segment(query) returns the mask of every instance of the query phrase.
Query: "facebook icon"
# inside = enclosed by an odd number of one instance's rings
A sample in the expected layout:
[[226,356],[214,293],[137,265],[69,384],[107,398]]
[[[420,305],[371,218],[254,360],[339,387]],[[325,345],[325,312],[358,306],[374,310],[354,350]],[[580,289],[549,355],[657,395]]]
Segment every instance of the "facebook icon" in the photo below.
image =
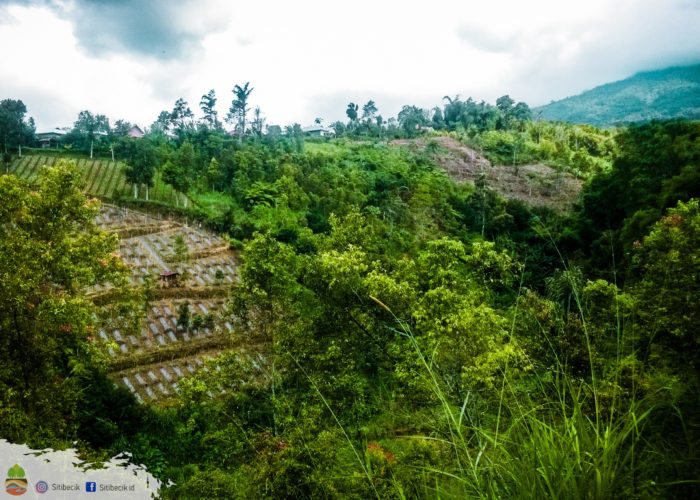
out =
[[86,482],[86,492],[96,492],[96,482]]

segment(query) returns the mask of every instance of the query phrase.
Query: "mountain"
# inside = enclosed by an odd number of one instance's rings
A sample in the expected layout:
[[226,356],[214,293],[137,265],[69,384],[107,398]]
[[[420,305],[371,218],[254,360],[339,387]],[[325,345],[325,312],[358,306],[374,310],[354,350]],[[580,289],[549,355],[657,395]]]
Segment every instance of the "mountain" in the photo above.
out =
[[672,67],[660,70],[639,73],[627,79],[599,86],[593,89],[534,109],[535,113],[541,112],[542,119],[607,126],[620,123],[679,117],[700,119],[700,64],[686,67]]

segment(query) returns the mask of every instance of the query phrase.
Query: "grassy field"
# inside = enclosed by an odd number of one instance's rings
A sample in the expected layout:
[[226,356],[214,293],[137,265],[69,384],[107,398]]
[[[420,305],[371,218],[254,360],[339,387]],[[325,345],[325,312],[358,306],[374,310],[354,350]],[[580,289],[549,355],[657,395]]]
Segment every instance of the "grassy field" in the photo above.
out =
[[216,192],[191,192],[189,195],[190,199],[208,215],[213,218],[217,217],[225,213],[234,203],[230,195]]
[[[83,177],[86,192],[92,195],[110,199],[115,199],[121,196],[133,196],[131,186],[127,185],[124,174],[125,166],[121,161],[115,163],[105,159],[91,159],[72,157],[61,157],[53,155],[26,155],[14,160],[10,167],[10,172],[30,182],[36,179],[40,169],[46,166],[52,166],[62,159],[67,159],[76,163]],[[172,188],[161,180],[160,173],[157,173],[154,182],[154,186],[148,190],[149,199],[175,205],[175,194]],[[139,198],[143,199],[146,195],[145,187],[139,190]]]
[[329,142],[311,141],[305,141],[304,148],[307,153],[316,154],[334,155],[342,152],[343,148],[337,144]]

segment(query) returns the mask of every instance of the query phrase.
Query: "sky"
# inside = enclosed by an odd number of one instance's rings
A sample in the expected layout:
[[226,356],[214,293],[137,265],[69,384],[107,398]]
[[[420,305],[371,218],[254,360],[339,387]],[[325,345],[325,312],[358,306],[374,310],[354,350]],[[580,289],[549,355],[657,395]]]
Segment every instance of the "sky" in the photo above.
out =
[[260,107],[268,124],[310,124],[319,116],[326,124],[343,119],[348,102],[363,104],[372,98],[384,119],[395,116],[405,103],[430,108],[441,104],[445,95],[492,102],[505,93],[534,107],[643,71],[700,62],[700,0],[488,0],[372,1],[262,0],[249,1],[203,0],[0,0],[0,98],[22,99],[40,131],[72,124],[83,109],[148,127],[162,110],[171,110],[177,98],[184,98],[198,117],[201,96],[214,88],[220,117],[225,115],[230,105],[233,85],[251,82],[250,105]]

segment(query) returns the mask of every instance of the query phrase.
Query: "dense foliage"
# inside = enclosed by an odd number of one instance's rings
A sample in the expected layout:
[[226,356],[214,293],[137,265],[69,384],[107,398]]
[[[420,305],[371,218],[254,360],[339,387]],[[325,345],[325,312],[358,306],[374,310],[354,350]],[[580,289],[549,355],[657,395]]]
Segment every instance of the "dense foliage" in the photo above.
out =
[[[102,322],[117,316],[126,318],[132,292],[126,289],[126,273],[116,250],[116,237],[98,230],[94,221],[100,202],[82,195],[75,166],[61,164],[44,172],[36,189],[32,191],[14,176],[2,175],[0,179],[0,319],[0,435],[14,441],[59,446],[81,438],[99,447],[109,442],[124,429],[123,416],[138,413],[132,399],[105,378],[103,358],[93,339]],[[111,306],[97,308],[86,295],[86,287],[109,282],[116,286],[123,298]],[[131,314],[138,320],[138,311]]]
[[[429,152],[393,147],[382,136],[307,142],[293,127],[283,136],[246,133],[247,84],[239,87],[231,117],[242,134],[225,135],[212,108],[213,94],[201,102],[207,126],[195,126],[185,102],[160,118],[163,130],[176,130],[171,139],[159,131],[139,144],[125,138],[116,151],[130,158],[132,183],[145,185],[157,173],[180,194],[181,210],[224,232],[241,251],[240,279],[232,288],[227,311],[240,344],[260,346],[270,366],[266,377],[251,381],[249,364],[234,351],[222,353],[203,370],[181,383],[178,398],[166,407],[143,409],[125,397],[118,407],[100,373],[100,355],[88,339],[94,318],[127,315],[137,322],[140,299],[124,295],[120,311],[100,311],[80,293],[85,286],[120,276],[112,241],[89,224],[94,211],[80,193],[69,169],[50,170],[36,192],[9,176],[1,177],[2,197],[2,344],[0,436],[47,444],[79,438],[85,447],[102,452],[129,450],[154,473],[175,483],[164,492],[165,497],[480,498],[680,498],[698,495],[700,398],[697,326],[700,213],[697,177],[700,153],[697,122],[656,122],[609,133],[592,128],[530,122],[524,107],[502,98],[493,109],[467,101],[458,114],[451,98],[440,115],[449,132],[492,155],[498,163],[544,161],[588,179],[578,209],[565,215],[498,198],[484,183],[457,184],[432,162]],[[352,127],[371,126],[377,110],[369,105],[347,107]],[[472,109],[494,114],[492,124],[465,123]],[[93,398],[94,413],[81,414],[80,398]],[[402,118],[418,120],[419,112],[408,107]],[[46,353],[38,360],[25,354],[33,349]]]
[[[241,335],[268,340],[274,371],[266,387],[238,385],[245,368],[235,357],[222,357],[184,389],[180,404],[167,413],[182,438],[195,425],[200,460],[195,467],[169,469],[178,484],[169,494],[177,496],[198,487],[213,495],[232,489],[244,496],[514,497],[682,497],[696,491],[698,399],[697,342],[693,327],[698,300],[697,268],[698,206],[695,200],[658,215],[630,251],[634,274],[620,290],[614,280],[595,279],[601,264],[588,246],[575,243],[589,237],[594,240],[626,225],[624,216],[613,227],[585,226],[588,203],[567,220],[501,202],[501,218],[517,220],[490,231],[497,244],[483,239],[467,208],[481,198],[478,192],[459,191],[418,157],[406,157],[413,180],[393,196],[376,198],[383,183],[368,187],[375,200],[361,196],[335,208],[325,224],[292,233],[259,225],[244,248],[241,281],[232,294],[231,309]],[[624,171],[632,151],[645,148],[649,138],[634,128],[618,137],[612,169],[593,173],[586,197],[606,178],[643,186],[649,170]],[[668,158],[657,154],[653,163],[673,177],[674,154],[681,154],[697,170],[696,144],[685,136],[698,125],[669,122],[645,126],[668,139]],[[375,148],[358,148],[341,164],[356,176],[369,169],[371,177],[394,171],[399,158],[386,163],[366,161],[367,155],[396,153]],[[675,201],[698,196],[691,184],[676,180]],[[268,189],[268,206],[279,210],[279,193]],[[567,254],[552,263],[548,243]],[[213,387],[226,392],[212,402],[204,394]],[[526,274],[531,265],[547,266],[537,269],[539,280]],[[614,279],[617,263],[608,259],[609,276]],[[334,162],[318,159],[317,171]],[[540,244],[534,258],[525,249]],[[219,421],[233,427],[222,433]],[[179,456],[166,446],[164,456]],[[632,199],[644,206],[639,192]],[[304,194],[311,192],[300,179]]]
[[10,155],[14,153],[17,147],[20,151],[22,146],[30,145],[33,139],[34,131],[34,122],[32,118],[26,119],[25,117],[27,110],[26,106],[21,100],[7,99],[3,99],[0,103],[0,135],[2,158],[3,165],[9,162]]

